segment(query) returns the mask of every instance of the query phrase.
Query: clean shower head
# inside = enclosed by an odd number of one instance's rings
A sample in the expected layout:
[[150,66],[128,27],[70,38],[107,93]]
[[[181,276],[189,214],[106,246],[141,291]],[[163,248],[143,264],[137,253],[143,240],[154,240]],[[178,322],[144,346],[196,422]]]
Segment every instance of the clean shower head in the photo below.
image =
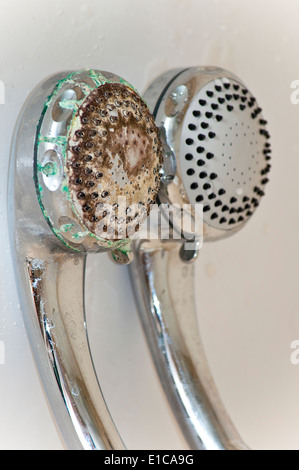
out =
[[[240,450],[247,449],[225,409],[211,374],[198,328],[195,297],[194,261],[197,257],[202,240],[217,240],[236,233],[250,220],[264,195],[270,169],[271,149],[267,124],[257,101],[242,80],[226,70],[212,67],[193,67],[186,69],[171,70],[158,77],[149,87],[144,95],[153,113],[160,132],[164,154],[160,191],[158,197],[162,214],[173,230],[169,241],[137,240],[134,244],[134,261],[130,267],[132,282],[145,334],[166,395],[190,448],[201,450]],[[194,230],[185,231],[181,224],[183,214],[193,217],[193,223],[198,216],[203,223],[198,233]]]
[[262,110],[257,101],[242,80],[226,70],[209,67],[200,67],[168,72],[154,82],[144,94],[154,114],[156,123],[159,128],[165,151],[165,160],[162,172],[162,186],[158,197],[162,203],[178,204],[181,208],[184,204],[203,204],[204,235],[206,239],[215,239],[222,238],[236,232],[251,218],[264,194],[270,168],[271,149],[269,141],[269,134],[266,127],[267,123],[262,114]]

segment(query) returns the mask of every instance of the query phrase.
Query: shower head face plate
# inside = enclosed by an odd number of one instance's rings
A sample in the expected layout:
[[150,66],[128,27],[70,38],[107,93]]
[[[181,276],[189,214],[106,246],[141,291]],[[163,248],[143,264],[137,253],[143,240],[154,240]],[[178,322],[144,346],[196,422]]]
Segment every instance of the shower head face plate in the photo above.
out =
[[126,218],[126,224],[116,225],[116,238],[125,238],[135,233],[136,229],[142,224],[148,214],[150,206],[155,200],[159,186],[160,152],[158,135],[148,108],[137,94],[126,86],[116,83],[110,83],[99,87],[90,94],[77,111],[71,127],[67,155],[68,185],[75,208],[86,227],[97,236],[106,231],[109,239],[109,230],[113,229],[112,224],[116,219],[115,210],[124,201],[125,205],[122,209]]
[[154,111],[165,151],[161,187],[159,198],[162,203],[176,204],[183,209],[184,205],[190,205],[190,211],[195,213],[195,206],[200,203],[203,207],[203,233],[206,240],[214,240],[228,236],[239,230],[252,216],[264,195],[270,169],[271,150],[267,125],[256,99],[241,80],[233,74],[223,69],[208,67],[195,67],[166,74],[163,93],[159,95],[158,86],[163,80],[163,76],[151,85],[145,96]]
[[211,81],[201,88],[191,102],[185,115],[181,137],[180,163],[184,185],[189,200],[192,205],[199,203],[203,204],[205,222],[215,229],[228,230],[232,227],[237,227],[247,221],[257,208],[264,193],[264,187],[268,181],[267,174],[270,168],[269,161],[269,135],[266,129],[266,124],[255,98],[246,87],[234,79],[223,78]]
[[86,71],[71,74],[57,84],[45,105],[38,128],[35,157],[35,178],[38,197],[43,212],[52,230],[68,246],[79,251],[126,247],[129,239],[134,235],[146,218],[159,190],[162,153],[158,130],[146,104],[132,86],[119,77],[106,72]]

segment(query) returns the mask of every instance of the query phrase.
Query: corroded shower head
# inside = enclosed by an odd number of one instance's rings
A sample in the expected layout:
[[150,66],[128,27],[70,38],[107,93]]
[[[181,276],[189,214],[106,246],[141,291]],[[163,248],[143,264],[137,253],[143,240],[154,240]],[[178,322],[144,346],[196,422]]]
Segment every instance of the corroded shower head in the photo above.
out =
[[146,218],[159,190],[162,153],[158,130],[146,104],[132,86],[119,77],[105,72],[85,71],[70,74],[57,84],[45,105],[38,128],[35,161],[35,175],[38,198],[44,214],[50,226],[57,236],[72,248],[85,250],[125,246]]
[[75,72],[61,72],[46,78],[29,95],[19,115],[12,138],[8,204],[9,226],[17,285],[28,334],[43,384],[62,434],[68,446],[73,449],[123,449],[124,445],[105,402],[91,356],[85,311],[85,278],[87,254],[108,251],[121,265],[132,261],[131,239],[146,217],[159,191],[162,147],[157,128],[147,106],[138,93],[129,83],[113,73],[91,70]]

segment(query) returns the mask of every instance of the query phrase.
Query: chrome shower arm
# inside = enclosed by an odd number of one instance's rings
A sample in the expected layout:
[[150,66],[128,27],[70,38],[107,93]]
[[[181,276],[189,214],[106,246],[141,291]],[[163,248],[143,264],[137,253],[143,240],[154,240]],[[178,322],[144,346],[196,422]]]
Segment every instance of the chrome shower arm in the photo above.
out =
[[[76,450],[87,449],[109,450],[114,449],[125,449],[108,410],[91,359],[86,329],[84,303],[84,277],[86,252],[75,251],[69,248],[54,236],[40,207],[36,194],[33,160],[37,125],[42,107],[58,79],[63,79],[64,73],[46,80],[37,87],[29,97],[20,114],[15,129],[12,144],[9,180],[8,211],[12,256],[21,308],[28,337],[41,380],[64,443],[68,449]],[[49,215],[54,209],[47,209]]]
[[197,325],[194,297],[194,265],[183,262],[180,257],[181,244],[175,242],[139,241],[134,244],[134,260],[130,267],[131,277],[143,327],[164,390],[180,426],[191,449],[208,450],[242,450],[246,448],[225,410],[222,403],[210,372]]
[[38,248],[35,256],[17,260],[20,279],[24,279],[19,285],[20,300],[26,311],[27,330],[36,349],[34,355],[50,403],[56,419],[62,432],[65,443],[70,449],[95,449],[100,450],[125,449],[110,415],[96,377],[90,354],[85,322],[83,285],[86,256],[79,254],[72,254],[60,252],[46,253]]
[[44,346],[43,351],[47,351],[50,371],[64,402],[71,422],[70,433],[76,432],[76,436],[80,442],[80,447],[84,449],[124,449],[123,445],[108,411],[96,377],[90,354],[85,322],[83,293],[85,262],[86,257],[82,255],[56,252],[47,256],[43,253],[43,259],[27,259],[23,274],[28,277],[35,305],[31,305],[32,315],[37,318]]

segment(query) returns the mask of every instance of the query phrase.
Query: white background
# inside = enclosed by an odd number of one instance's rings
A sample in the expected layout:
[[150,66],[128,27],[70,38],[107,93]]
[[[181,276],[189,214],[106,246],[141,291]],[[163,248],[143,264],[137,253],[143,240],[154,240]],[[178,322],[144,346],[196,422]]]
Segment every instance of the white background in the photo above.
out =
[[[228,240],[204,246],[198,263],[196,288],[201,332],[213,373],[224,401],[241,435],[250,447],[256,449],[299,449],[299,367],[290,363],[290,343],[299,338],[298,247],[299,217],[298,211],[299,191],[299,105],[290,104],[291,82],[299,78],[299,2],[295,0],[274,1],[270,0],[50,0],[0,0],[0,78],[6,85],[6,103],[0,107],[0,339],[5,348],[5,364],[0,364],[0,449],[62,449],[63,445],[51,416],[37,375],[24,328],[12,270],[6,218],[6,194],[10,141],[14,124],[22,104],[33,87],[49,74],[66,69],[96,68],[115,72],[127,79],[142,92],[158,74],[172,67],[199,65],[217,65],[229,69],[243,79],[262,105],[272,138],[273,166],[267,196],[251,221],[241,232]],[[165,401],[147,350],[131,291],[127,268],[115,266],[105,254],[90,258],[88,269],[88,323],[96,367],[112,414],[129,449],[152,449],[185,448],[185,444]]]

